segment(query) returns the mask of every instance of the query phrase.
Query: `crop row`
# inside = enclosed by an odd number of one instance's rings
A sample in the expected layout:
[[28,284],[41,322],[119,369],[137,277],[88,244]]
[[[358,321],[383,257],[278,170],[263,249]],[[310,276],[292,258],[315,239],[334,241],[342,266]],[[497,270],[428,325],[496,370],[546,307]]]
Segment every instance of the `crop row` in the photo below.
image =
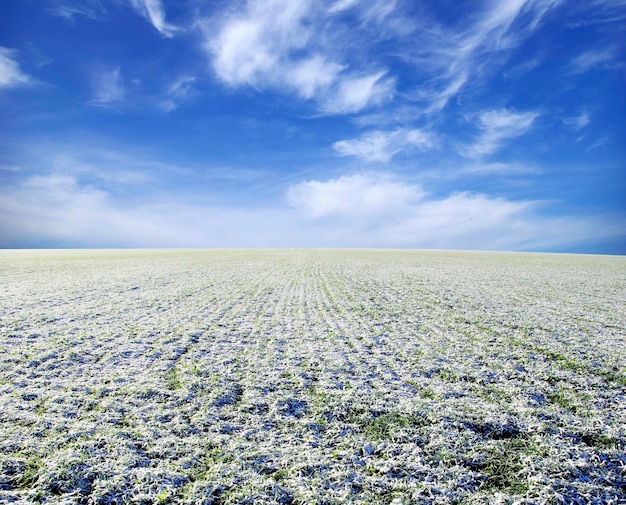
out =
[[626,498],[626,310],[626,261],[620,257],[449,252],[294,250],[145,251],[0,251],[0,431],[0,502],[19,503],[251,504],[568,503],[623,503]]

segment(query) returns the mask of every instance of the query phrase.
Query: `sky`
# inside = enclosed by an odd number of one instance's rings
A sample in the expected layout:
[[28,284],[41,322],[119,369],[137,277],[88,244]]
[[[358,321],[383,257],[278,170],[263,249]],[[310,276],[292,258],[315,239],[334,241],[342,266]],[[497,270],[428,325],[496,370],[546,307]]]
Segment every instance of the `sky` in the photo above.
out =
[[138,0],[1,0],[0,5],[0,248],[193,247],[322,247],[459,249],[626,254],[626,0]]

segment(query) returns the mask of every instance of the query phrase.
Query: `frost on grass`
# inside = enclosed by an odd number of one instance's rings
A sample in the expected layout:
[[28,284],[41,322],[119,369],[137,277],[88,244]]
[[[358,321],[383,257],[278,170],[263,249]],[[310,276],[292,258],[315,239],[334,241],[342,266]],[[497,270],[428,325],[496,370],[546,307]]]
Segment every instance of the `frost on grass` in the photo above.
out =
[[626,503],[625,258],[611,257],[472,253],[277,250],[273,251],[0,251],[0,458],[0,502],[66,504],[267,504]]

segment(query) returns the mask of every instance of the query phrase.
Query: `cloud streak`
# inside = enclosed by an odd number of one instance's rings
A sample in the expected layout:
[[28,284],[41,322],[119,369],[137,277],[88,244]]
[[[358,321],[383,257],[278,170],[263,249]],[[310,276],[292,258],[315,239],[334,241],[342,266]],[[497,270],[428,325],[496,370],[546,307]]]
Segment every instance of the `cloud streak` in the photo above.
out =
[[612,48],[605,49],[585,51],[573,60],[570,65],[570,71],[575,74],[582,74],[595,69],[603,69],[609,66],[616,64],[616,57],[615,50]]
[[[171,38],[180,28],[171,24],[166,21],[165,10],[161,0],[115,0],[107,4],[127,4],[137,13],[149,21],[154,28],[162,35],[167,38]],[[72,22],[76,16],[82,16],[92,19],[103,19],[107,17],[106,1],[98,0],[91,0],[69,1],[57,1],[52,8],[51,12]]]
[[581,11],[581,18],[571,25],[575,27],[581,26],[596,25],[614,25],[618,32],[622,31],[621,25],[626,19],[626,0],[590,0],[587,2],[582,2],[577,6]]
[[131,4],[136,10],[140,14],[150,21],[154,28],[165,37],[171,38],[178,29],[178,28],[168,23],[165,18],[165,14],[163,6],[160,0],[131,0]]
[[123,101],[125,93],[124,85],[120,67],[107,68],[102,66],[96,68],[92,73],[90,77],[92,89],[92,97],[89,103],[96,106],[107,107],[119,102]]
[[390,78],[384,79],[385,72],[379,72],[361,77],[345,77],[338,79],[337,84],[333,90],[325,96],[321,98],[321,109],[325,112],[333,114],[354,113],[358,112],[372,105],[379,105],[391,99],[395,86],[395,80]]
[[539,114],[538,112],[532,112],[518,113],[511,110],[503,109],[483,112],[478,119],[478,128],[480,132],[474,143],[468,146],[462,147],[460,152],[464,156],[470,158],[481,158],[494,153],[500,149],[506,140],[514,139],[524,134],[529,131]]
[[436,24],[422,25],[419,29],[421,44],[410,60],[428,80],[413,93],[413,100],[427,103],[426,113],[438,113],[470,82],[475,86],[485,73],[489,73],[491,68],[501,62],[501,58],[493,56],[512,50],[536,30],[544,16],[561,4],[563,0],[504,0],[489,3],[490,7],[479,16],[468,26],[461,29],[445,28]]
[[432,135],[421,130],[417,129],[398,129],[390,131],[383,131],[377,130],[369,132],[356,139],[338,141],[333,144],[334,149],[340,156],[354,156],[366,162],[378,162],[387,163],[396,154],[403,152],[408,154],[416,150],[423,151],[427,150],[433,147],[434,143]]
[[571,127],[576,132],[584,128],[589,125],[591,121],[589,112],[584,110],[579,116],[564,118],[563,120],[564,124]]
[[18,63],[14,56],[16,52],[14,50],[0,46],[0,90],[14,88],[31,84],[32,80],[29,76],[21,71]]
[[83,0],[79,2],[57,1],[51,9],[51,12],[72,22],[76,16],[83,16],[92,19],[98,19],[104,17],[106,13],[106,10],[100,0]]
[[175,80],[167,89],[164,97],[160,102],[159,107],[166,112],[170,112],[175,110],[180,107],[181,104],[189,100],[198,93],[197,92],[193,84],[198,80],[194,77],[188,76],[182,76]]

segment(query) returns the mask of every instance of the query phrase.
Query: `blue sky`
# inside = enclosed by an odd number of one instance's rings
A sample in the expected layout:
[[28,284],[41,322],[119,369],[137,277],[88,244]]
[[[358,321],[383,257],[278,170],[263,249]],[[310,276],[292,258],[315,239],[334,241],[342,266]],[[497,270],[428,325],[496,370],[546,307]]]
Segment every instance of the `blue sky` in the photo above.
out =
[[626,254],[626,0],[247,0],[3,0],[0,6],[0,247],[367,247],[557,251]]

